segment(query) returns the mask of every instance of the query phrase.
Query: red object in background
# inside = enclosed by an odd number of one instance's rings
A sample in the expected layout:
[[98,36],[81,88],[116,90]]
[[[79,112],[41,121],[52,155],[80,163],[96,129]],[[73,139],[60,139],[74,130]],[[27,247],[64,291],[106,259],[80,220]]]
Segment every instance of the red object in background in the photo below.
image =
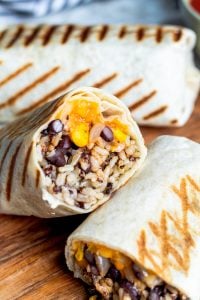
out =
[[199,13],[200,13],[200,0],[191,0],[190,3],[191,5],[195,10],[196,11]]

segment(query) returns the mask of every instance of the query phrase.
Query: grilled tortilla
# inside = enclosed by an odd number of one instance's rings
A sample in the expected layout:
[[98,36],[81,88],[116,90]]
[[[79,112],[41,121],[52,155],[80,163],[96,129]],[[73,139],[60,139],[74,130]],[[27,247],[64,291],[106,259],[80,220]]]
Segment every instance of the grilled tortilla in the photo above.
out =
[[63,94],[70,89],[85,85],[105,89],[119,98],[128,106],[135,120],[140,124],[158,126],[181,126],[186,122],[191,114],[198,93],[200,82],[200,72],[195,68],[192,58],[192,50],[195,44],[195,34],[191,30],[174,26],[155,26],[141,25],[132,26],[128,25],[118,26],[101,25],[92,27],[88,26],[64,25],[60,26],[50,25],[34,26],[16,25],[0,31],[0,122],[7,122],[24,115],[47,102]]
[[200,262],[200,224],[199,220],[200,212],[200,145],[190,140],[180,137],[164,136],[156,139],[150,146],[148,150],[148,156],[141,171],[115,194],[111,200],[88,217],[84,223],[69,237],[65,253],[69,269],[73,271],[75,276],[94,286],[104,299],[128,300],[137,299],[186,299],[199,300],[200,292],[199,286],[200,278],[199,268]]
[[115,97],[107,94],[98,89],[86,87],[74,90],[54,101],[46,104],[32,113],[8,125],[0,131],[0,213],[27,215],[33,215],[41,217],[53,217],[90,212],[110,198],[111,194],[124,184],[140,167],[146,155],[146,149],[140,132],[127,107]]

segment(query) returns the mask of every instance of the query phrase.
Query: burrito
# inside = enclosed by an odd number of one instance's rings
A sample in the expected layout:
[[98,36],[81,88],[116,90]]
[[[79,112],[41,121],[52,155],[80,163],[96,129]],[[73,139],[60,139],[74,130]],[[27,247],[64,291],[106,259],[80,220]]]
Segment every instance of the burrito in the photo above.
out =
[[200,300],[200,274],[199,270],[200,262],[200,162],[200,145],[192,141],[181,137],[163,136],[156,139],[150,146],[148,150],[148,156],[141,170],[123,187],[115,194],[111,200],[88,217],[84,223],[69,237],[65,251],[68,268],[73,271],[75,276],[80,278],[90,285],[106,299],[123,300],[147,299],[152,300],[170,300],[179,299],[184,300],[189,299]]
[[32,113],[8,125],[0,131],[0,212],[8,214],[27,215],[32,215],[40,217],[53,217],[85,213],[90,212],[110,198],[113,192],[126,183],[131,176],[139,169],[146,155],[146,149],[140,132],[127,107],[115,97],[107,94],[98,89],[85,87],[74,90],[54,101],[46,104]]
[[89,86],[101,88],[121,99],[129,108],[136,122],[143,125],[162,126],[181,126],[186,122],[191,114],[200,84],[200,72],[195,68],[192,56],[192,50],[196,41],[195,33],[188,29],[174,26],[122,25],[106,25],[90,26],[62,25],[58,26],[52,25],[35,26],[17,25],[0,30],[0,122],[7,122],[24,115],[47,102],[60,96],[70,89],[82,86]]

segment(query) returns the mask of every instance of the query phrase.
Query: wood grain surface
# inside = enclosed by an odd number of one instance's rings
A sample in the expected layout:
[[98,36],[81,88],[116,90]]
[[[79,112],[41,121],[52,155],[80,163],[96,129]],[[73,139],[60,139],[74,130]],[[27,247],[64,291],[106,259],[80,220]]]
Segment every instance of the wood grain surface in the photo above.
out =
[[[87,299],[85,292],[84,286],[79,280],[73,279],[72,275],[66,268],[64,256],[64,248],[67,237],[87,216],[78,216],[55,219],[39,219],[32,217],[21,217],[0,215],[0,300],[13,300],[17,299],[24,300],[52,299],[81,300]],[[200,143],[200,97],[191,119],[184,127],[175,129],[163,128],[141,128],[146,142],[147,144],[158,135],[167,134],[185,136],[194,140]]]

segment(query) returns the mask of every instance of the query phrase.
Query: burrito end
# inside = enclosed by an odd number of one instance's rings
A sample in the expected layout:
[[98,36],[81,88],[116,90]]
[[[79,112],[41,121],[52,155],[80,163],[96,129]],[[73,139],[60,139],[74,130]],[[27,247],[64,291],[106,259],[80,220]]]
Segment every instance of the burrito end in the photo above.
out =
[[127,173],[131,173],[135,165],[142,155],[140,149],[139,144],[133,131],[130,127],[123,110],[112,103],[106,103],[106,101],[94,99],[89,95],[75,95],[63,102],[65,103],[55,113],[52,119],[43,126],[39,134],[37,145],[38,161],[45,179],[46,190],[49,194],[68,206],[75,207],[85,211],[90,211],[93,207],[109,198],[113,192],[126,182],[125,178]]
[[71,250],[73,265],[73,269],[77,271],[85,282],[93,287],[93,296],[100,300],[102,296],[106,300],[112,299],[117,300],[131,300],[142,299],[157,300],[161,299],[166,300],[187,300],[189,298],[173,287],[165,282],[156,275],[150,271],[145,269],[135,261],[126,256],[118,251],[113,250],[101,245],[90,242],[74,241],[72,243]]

